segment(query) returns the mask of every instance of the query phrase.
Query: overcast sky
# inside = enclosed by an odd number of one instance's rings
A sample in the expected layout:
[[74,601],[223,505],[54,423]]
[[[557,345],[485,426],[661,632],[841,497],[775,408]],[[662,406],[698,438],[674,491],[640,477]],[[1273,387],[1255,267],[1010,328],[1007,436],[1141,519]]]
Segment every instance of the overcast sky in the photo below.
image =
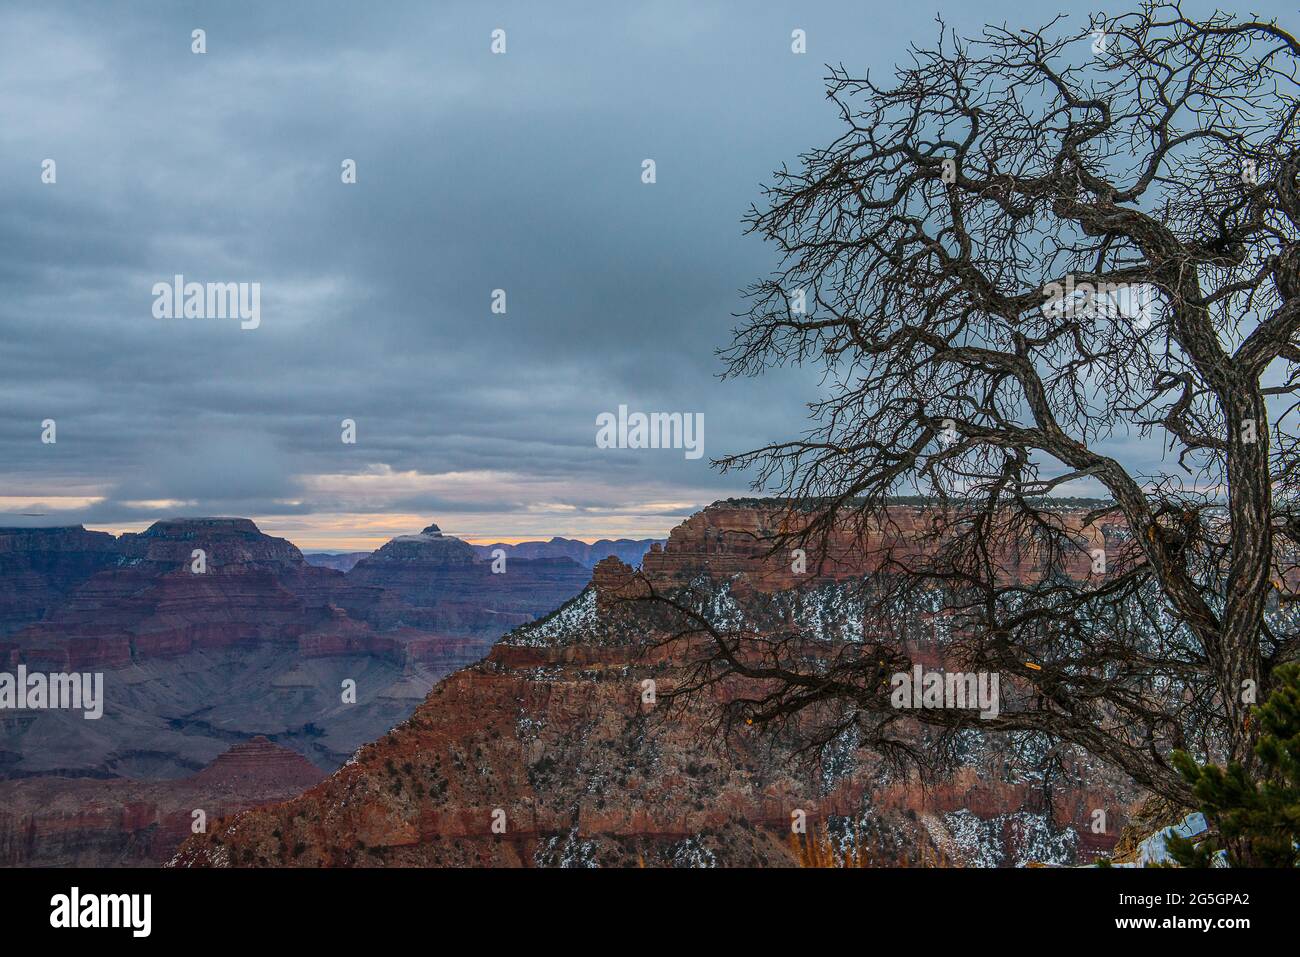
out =
[[[839,132],[822,84],[826,62],[889,71],[910,43],[934,39],[936,13],[967,33],[987,21],[1038,26],[1050,11],[1019,3],[691,3],[167,3],[4,4],[0,19],[0,524],[76,524],[119,531],[176,515],[243,515],[309,549],[365,549],[436,520],[446,531],[480,541],[542,537],[661,536],[701,504],[748,491],[744,478],[716,474],[708,458],[797,434],[817,379],[797,370],[745,382],[719,382],[715,349],[728,343],[742,288],[771,267],[771,250],[742,232],[741,218],[772,170]],[[179,273],[191,281],[261,283],[261,327],[242,331],[237,321],[154,319],[152,286]],[[617,408],[704,413],[705,456],[687,460],[682,451],[597,449],[595,416]],[[792,29],[807,31],[808,54],[790,53]],[[507,315],[490,312],[494,288],[507,290]],[[357,421],[356,444],[340,441],[342,418]],[[356,160],[357,184],[341,183],[340,163]],[[506,30],[506,54],[492,55],[490,33]],[[206,54],[191,53],[193,29],[206,30]],[[655,159],[657,183],[641,183],[643,159]],[[40,182],[44,159],[56,160],[57,183]],[[41,443],[42,420],[57,422],[57,442]]]

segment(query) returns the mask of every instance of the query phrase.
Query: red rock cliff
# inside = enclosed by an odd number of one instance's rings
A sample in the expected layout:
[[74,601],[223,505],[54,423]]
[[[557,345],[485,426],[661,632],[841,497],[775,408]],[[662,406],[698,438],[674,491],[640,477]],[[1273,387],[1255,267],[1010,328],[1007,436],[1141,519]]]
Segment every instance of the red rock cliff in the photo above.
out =
[[[667,709],[661,697],[688,679],[698,644],[660,644],[652,621],[611,600],[637,584],[629,566],[611,556],[595,567],[594,588],[547,619],[503,638],[483,662],[442,680],[410,719],[359,752],[348,766],[291,802],[246,813],[186,842],[173,862],[180,866],[517,865],[773,865],[803,861],[807,846],[791,842],[790,815],[803,811],[815,841],[833,839],[858,862],[992,864],[1081,859],[1112,844],[1135,793],[1124,780],[1070,757],[1058,786],[1007,776],[999,744],[979,749],[949,781],[925,789],[848,741],[809,768],[795,759],[791,741],[755,730],[720,737],[716,729],[717,704],[737,689],[723,686]],[[666,548],[646,555],[646,576],[658,585],[687,580],[748,580],[756,591],[774,591],[788,581],[780,566],[764,558],[760,539],[772,529],[772,515],[758,508],[714,506],[675,529]],[[800,583],[814,587],[855,574],[845,551],[832,571]],[[925,515],[904,512],[896,523],[899,547],[907,547],[907,530]],[[1092,811],[1106,809],[1111,834],[1091,835]]]

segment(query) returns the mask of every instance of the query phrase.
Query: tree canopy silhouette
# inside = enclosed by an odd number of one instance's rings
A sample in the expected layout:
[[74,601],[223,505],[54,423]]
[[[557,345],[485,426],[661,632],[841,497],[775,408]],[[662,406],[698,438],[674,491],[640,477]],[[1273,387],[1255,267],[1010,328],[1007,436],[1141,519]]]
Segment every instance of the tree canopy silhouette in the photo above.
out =
[[[960,638],[953,650],[967,668],[999,670],[1020,690],[994,721],[967,711],[915,711],[907,717],[955,731],[965,727],[1040,732],[1108,759],[1154,791],[1187,803],[1191,792],[1170,761],[1176,747],[1250,763],[1254,736],[1247,712],[1279,665],[1300,655],[1292,611],[1300,521],[1296,394],[1300,384],[1300,200],[1296,73],[1300,44],[1282,26],[1220,14],[1194,21],[1175,4],[1148,3],[1132,14],[1094,16],[1081,28],[1060,18],[1039,29],[991,28],[965,39],[940,26],[938,45],[914,49],[888,82],[832,68],[827,91],[842,120],[842,135],[779,172],[746,222],[780,252],[776,270],[749,290],[749,305],[724,356],[729,376],[757,375],[778,364],[816,365],[825,375],[805,434],[720,460],[722,469],[754,469],[755,486],[806,504],[773,548],[825,545],[832,528],[889,526],[893,496],[933,498],[930,548],[885,560],[871,578],[868,622],[898,634],[897,610],[936,594]],[[764,691],[732,702],[737,714],[760,725],[833,704],[828,733],[855,726],[872,746],[888,747],[894,720],[879,663],[899,646],[881,642],[811,665],[795,643],[700,621],[690,626],[713,633],[717,651],[696,675],[700,684],[737,676],[762,678]],[[1088,516],[1088,528],[1108,528],[1100,563],[1096,536],[1065,520],[1051,496],[1064,492],[1107,496]],[[1008,557],[1029,549],[1041,574],[1017,577]],[[1066,573],[1083,549],[1093,558],[1086,575]],[[1156,465],[1137,471],[1134,448]]]

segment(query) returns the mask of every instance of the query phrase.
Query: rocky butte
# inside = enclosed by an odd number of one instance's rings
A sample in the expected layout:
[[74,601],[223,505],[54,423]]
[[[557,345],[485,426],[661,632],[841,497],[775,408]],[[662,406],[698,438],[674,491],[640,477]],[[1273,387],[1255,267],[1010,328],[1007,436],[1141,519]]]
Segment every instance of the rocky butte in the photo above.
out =
[[[616,555],[597,563],[589,586],[550,615],[504,635],[482,660],[441,680],[409,718],[355,753],[346,766],[291,801],[238,814],[187,840],[171,862],[175,866],[723,866],[812,864],[1013,865],[1080,862],[1112,846],[1138,793],[1126,780],[1082,754],[1067,754],[1053,778],[1011,769],[996,735],[972,743],[955,773],[926,787],[843,736],[812,761],[800,760],[790,738],[751,728],[720,735],[717,704],[735,690],[724,687],[666,705],[664,696],[683,683],[700,649],[689,638],[665,643],[659,620],[639,603],[621,600],[648,583],[658,590],[690,584],[718,615],[736,622],[774,601],[805,633],[827,643],[859,640],[863,627],[852,588],[879,549],[911,546],[928,517],[924,508],[895,510],[888,525],[869,533],[855,565],[847,538],[831,549],[834,559],[796,583],[783,556],[768,556],[765,543],[776,530],[777,511],[758,502],[713,505],[674,529],[667,544],[646,554],[642,583]],[[1005,556],[1010,573],[1032,576],[1041,572],[1029,552]],[[1080,512],[1065,514],[1084,541],[1101,540],[1107,531],[1083,526]],[[941,649],[945,625],[924,609],[914,609]],[[804,816],[808,837],[792,838],[792,814]],[[1109,811],[1105,833],[1092,832],[1096,808]],[[660,698],[646,700],[651,681]]]

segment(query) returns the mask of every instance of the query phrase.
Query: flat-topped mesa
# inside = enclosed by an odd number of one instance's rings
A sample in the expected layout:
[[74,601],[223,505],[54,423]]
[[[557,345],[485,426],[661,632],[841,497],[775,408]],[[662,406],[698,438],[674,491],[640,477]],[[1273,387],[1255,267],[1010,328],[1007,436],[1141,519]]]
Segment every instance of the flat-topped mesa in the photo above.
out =
[[105,532],[89,531],[81,524],[68,526],[26,527],[0,527],[0,554],[15,552],[29,553],[34,552],[110,552],[115,548],[116,540],[111,534]]
[[75,526],[0,528],[0,636],[7,635],[36,620],[75,589],[102,570],[115,567],[120,560],[115,537],[103,532],[88,531],[80,525]]
[[306,562],[298,548],[285,539],[269,536],[261,532],[253,521],[245,518],[201,517],[157,521],[142,533],[124,533],[118,540],[119,550],[129,559],[145,562],[175,564],[189,568],[195,549],[203,550],[205,566],[213,570],[231,566],[246,566],[279,569],[305,566]]
[[155,521],[146,531],[139,533],[142,537],[158,538],[185,537],[197,534],[239,535],[248,536],[262,536],[261,531],[251,519],[239,517],[195,517],[193,518],[179,518]]
[[314,580],[331,575],[341,582],[343,576],[307,565],[299,550],[288,541],[265,535],[248,519],[200,518],[159,521],[143,532],[120,535],[105,560],[86,575],[53,576],[53,585],[38,615],[29,615],[11,635],[19,658],[30,665],[57,670],[101,670],[122,668],[139,661],[173,658],[201,649],[222,649],[271,641],[293,646],[312,621],[324,599]]
[[[790,510],[777,503],[723,501],[707,507],[673,529],[664,549],[652,546],[641,565],[648,580],[662,586],[685,583],[703,573],[715,581],[737,577],[754,589],[769,592],[848,579],[872,573],[891,561],[914,567],[924,563],[937,547],[937,514],[931,507],[893,504],[858,528],[844,520],[824,540],[818,537],[801,546],[796,540],[775,549],[781,535],[799,531],[811,517],[811,513]],[[1063,509],[1057,513],[1060,525],[1081,547],[1066,560],[1066,573],[1082,578],[1088,575],[1091,549],[1104,547],[1113,525],[1085,525],[1086,509]],[[1028,581],[1041,572],[1041,554],[1033,545],[1010,540],[1001,561],[1010,580]]]

